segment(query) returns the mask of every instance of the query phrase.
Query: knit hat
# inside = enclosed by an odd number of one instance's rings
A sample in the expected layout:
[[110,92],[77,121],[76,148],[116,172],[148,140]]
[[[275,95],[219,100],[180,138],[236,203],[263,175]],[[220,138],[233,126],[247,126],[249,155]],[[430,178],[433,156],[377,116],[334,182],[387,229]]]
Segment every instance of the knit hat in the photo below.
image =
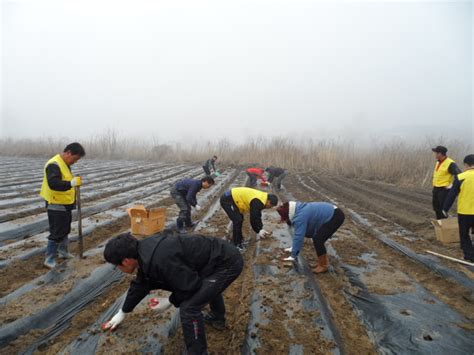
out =
[[287,202],[285,202],[276,209],[279,214],[281,218],[281,222],[285,222],[289,220],[289,203]]
[[277,212],[278,212],[281,218],[281,222],[291,222],[294,216],[296,209],[296,201],[290,201],[284,203],[277,208]]

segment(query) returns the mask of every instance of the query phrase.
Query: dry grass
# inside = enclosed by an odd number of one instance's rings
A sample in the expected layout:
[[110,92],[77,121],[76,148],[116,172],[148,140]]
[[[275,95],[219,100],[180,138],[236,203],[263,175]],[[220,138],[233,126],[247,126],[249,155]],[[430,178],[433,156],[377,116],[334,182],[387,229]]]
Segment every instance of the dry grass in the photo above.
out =
[[[468,145],[453,141],[447,142],[443,139],[410,144],[401,140],[382,143],[375,143],[369,148],[361,148],[345,141],[305,141],[304,144],[288,138],[254,138],[240,144],[234,144],[227,140],[222,140],[215,142],[205,142],[186,146],[180,143],[162,144],[154,140],[147,141],[120,137],[113,129],[102,134],[81,142],[86,150],[88,158],[103,159],[114,159],[172,161],[191,163],[200,163],[214,154],[218,155],[222,164],[243,166],[250,165],[267,166],[271,165],[280,166],[295,171],[315,171],[319,173],[382,181],[403,185],[430,186],[434,162],[430,147],[440,144],[448,145],[450,156],[460,163],[465,155],[471,153],[473,148]],[[46,137],[34,139],[0,139],[0,155],[42,157],[46,158],[62,150],[70,140],[63,138],[53,138]]]

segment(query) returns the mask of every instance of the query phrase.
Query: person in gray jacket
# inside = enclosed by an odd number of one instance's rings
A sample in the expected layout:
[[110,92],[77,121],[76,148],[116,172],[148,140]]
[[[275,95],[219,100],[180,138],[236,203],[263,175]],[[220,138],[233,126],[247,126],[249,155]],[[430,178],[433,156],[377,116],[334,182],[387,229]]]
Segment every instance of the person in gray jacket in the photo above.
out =
[[203,169],[206,175],[209,176],[217,172],[215,164],[218,158],[215,154],[214,156],[206,161],[203,166]]

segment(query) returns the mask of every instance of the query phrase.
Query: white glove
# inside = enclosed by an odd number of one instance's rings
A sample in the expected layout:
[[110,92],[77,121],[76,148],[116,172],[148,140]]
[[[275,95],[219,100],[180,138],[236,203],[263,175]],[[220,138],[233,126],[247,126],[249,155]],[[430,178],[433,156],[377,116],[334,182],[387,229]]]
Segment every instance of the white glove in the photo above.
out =
[[199,205],[197,204],[193,207],[197,210],[195,211],[199,211],[203,208]]
[[449,213],[444,210],[442,210],[442,214],[447,218],[449,217],[448,214]]
[[258,234],[258,235],[260,238],[264,238],[270,235],[270,233],[263,229],[261,229]]
[[105,330],[109,329],[112,330],[116,329],[116,328],[124,319],[126,314],[121,310],[119,310],[119,312],[109,321],[104,324],[103,324],[102,328]]
[[82,181],[81,177],[75,177],[70,181],[71,187],[81,186],[82,185]]
[[296,260],[296,259],[291,256],[288,257],[283,259],[283,261],[291,261],[292,262]]
[[151,298],[149,304],[149,308],[158,312],[162,312],[166,310],[171,307],[172,304],[170,303],[168,298]]
[[290,252],[291,253],[292,251],[292,247],[288,247],[290,248],[285,248],[284,251],[286,252]]

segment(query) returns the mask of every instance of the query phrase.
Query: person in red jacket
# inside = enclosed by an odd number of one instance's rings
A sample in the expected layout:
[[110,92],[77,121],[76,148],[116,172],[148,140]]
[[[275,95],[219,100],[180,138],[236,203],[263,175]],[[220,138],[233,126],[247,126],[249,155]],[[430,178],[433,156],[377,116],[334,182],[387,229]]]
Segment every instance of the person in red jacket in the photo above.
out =
[[246,171],[249,178],[249,181],[248,186],[251,187],[255,187],[257,184],[257,179],[261,179],[262,181],[266,183],[267,182],[266,178],[264,174],[265,173],[264,169],[255,167],[251,168],[248,168]]

